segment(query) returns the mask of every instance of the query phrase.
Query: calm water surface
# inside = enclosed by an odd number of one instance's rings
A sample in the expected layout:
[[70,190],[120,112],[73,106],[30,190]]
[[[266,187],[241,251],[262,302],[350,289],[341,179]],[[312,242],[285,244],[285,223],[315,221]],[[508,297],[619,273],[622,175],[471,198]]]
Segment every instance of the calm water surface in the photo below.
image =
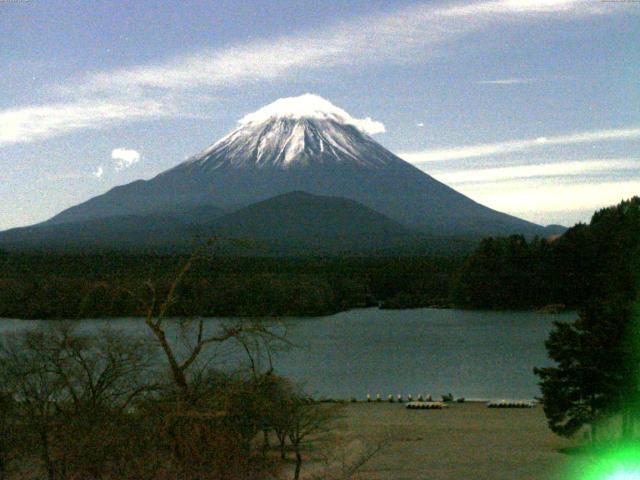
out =
[[[362,399],[369,393],[414,395],[431,393],[434,397],[450,392],[457,396],[486,399],[509,398],[532,398],[539,395],[536,378],[532,371],[533,367],[548,365],[544,343],[554,320],[572,321],[576,314],[547,315],[528,312],[496,312],[424,309],[396,310],[360,309],[326,317],[289,319],[284,322],[289,328],[289,337],[297,347],[277,354],[275,360],[276,371],[292,379],[316,397],[348,398],[352,396]],[[98,330],[107,324],[132,334],[147,334],[146,327],[141,319],[120,319],[116,320],[82,320],[82,330]],[[0,334],[30,328],[42,321],[0,320]],[[208,354],[222,359],[234,354],[227,346],[222,349],[211,349]],[[220,325],[221,319],[207,319],[208,328],[213,329]]]

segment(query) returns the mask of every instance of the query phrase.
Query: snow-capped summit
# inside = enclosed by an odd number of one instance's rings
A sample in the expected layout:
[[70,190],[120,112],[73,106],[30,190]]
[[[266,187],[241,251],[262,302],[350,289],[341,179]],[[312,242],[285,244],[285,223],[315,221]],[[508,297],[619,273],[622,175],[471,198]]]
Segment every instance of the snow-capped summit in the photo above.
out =
[[385,132],[385,125],[368,117],[363,119],[354,118],[350,114],[318,95],[308,93],[301,96],[282,98],[267,105],[252,113],[246,115],[238,121],[240,125],[254,124],[276,119],[283,119],[298,120],[303,119],[328,120],[347,125],[353,125],[364,133],[371,135]]
[[318,95],[306,94],[301,96],[280,99],[242,118],[237,129],[190,159],[191,163],[209,171],[225,167],[246,168],[289,168],[295,165],[347,163],[378,168],[392,161],[397,161],[397,157],[380,147],[369,135],[384,131],[384,125],[369,118],[357,119]]

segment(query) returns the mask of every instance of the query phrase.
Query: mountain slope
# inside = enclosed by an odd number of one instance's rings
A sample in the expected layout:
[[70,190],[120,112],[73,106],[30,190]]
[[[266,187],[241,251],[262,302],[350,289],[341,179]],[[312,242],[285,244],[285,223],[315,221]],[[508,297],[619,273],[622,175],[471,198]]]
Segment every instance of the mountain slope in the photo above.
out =
[[[311,254],[344,252],[357,253],[424,247],[424,236],[352,200],[343,198],[315,196],[304,192],[290,192],[248,206],[224,215],[220,210],[202,207],[177,214],[114,217],[15,229],[0,233],[0,246],[21,249],[42,247],[72,250],[83,249],[170,250],[190,250],[196,241],[209,237],[223,238],[222,247],[239,253],[290,254]],[[237,246],[224,240],[233,239],[247,241]],[[197,222],[206,217],[207,221]]]
[[24,249],[92,249],[97,248],[120,249],[132,249],[163,246],[190,245],[199,233],[198,224],[204,221],[210,222],[224,214],[224,211],[215,207],[199,207],[194,209],[164,214],[129,215],[95,218],[75,222],[59,224],[45,224],[8,230],[0,233],[0,247]]
[[175,211],[205,205],[235,208],[291,191],[303,191],[313,194],[348,198],[359,202],[409,227],[443,235],[492,235],[513,233],[545,234],[540,226],[485,207],[464,196],[401,159],[376,142],[345,112],[318,97],[306,95],[301,97],[280,100],[244,118],[239,128],[191,159],[147,181],[138,181],[115,188],[104,194],[65,211],[49,220],[47,224],[57,224],[117,215],[144,214]]
[[274,241],[284,241],[324,247],[329,244],[350,246],[357,250],[388,246],[402,239],[419,238],[419,234],[388,218],[352,200],[336,197],[326,197],[313,195],[303,192],[290,192],[256,203],[224,216],[202,227],[215,236]]
[[160,192],[176,185],[183,185],[179,190],[203,192],[206,197],[195,201],[210,201],[219,205],[238,205],[294,190],[298,190],[320,195],[339,196],[356,200],[408,226],[432,233],[471,234],[533,233],[538,231],[538,226],[484,207],[459,193],[394,155],[354,126],[331,119],[274,117],[257,124],[251,123],[244,125],[194,158],[158,176],[146,185],[149,191]]

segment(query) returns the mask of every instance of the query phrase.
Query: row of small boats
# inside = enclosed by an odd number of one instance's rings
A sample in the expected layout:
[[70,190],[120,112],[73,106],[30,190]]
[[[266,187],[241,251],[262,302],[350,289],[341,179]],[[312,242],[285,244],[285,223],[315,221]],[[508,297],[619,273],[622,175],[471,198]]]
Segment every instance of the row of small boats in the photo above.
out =
[[433,401],[429,402],[421,401],[415,401],[413,402],[409,402],[405,405],[407,409],[441,409],[448,408],[447,404],[443,402]]
[[[389,395],[384,401],[391,403],[406,403],[406,408],[411,409],[441,409],[445,408],[452,402],[461,403],[465,401],[464,397],[458,398],[454,398],[451,394],[443,395],[441,401],[434,401],[431,395],[419,395],[414,399],[412,395],[407,395],[406,398],[399,394],[397,396]],[[486,403],[488,408],[508,409],[517,408],[532,408],[536,405],[536,401],[526,400],[509,400],[503,399],[501,400],[493,400]],[[383,400],[380,394],[376,394],[375,398],[372,398],[371,394],[367,394],[366,398],[367,402],[382,402]]]
[[[502,400],[496,401],[487,402],[487,408],[505,408],[509,409],[516,408],[533,408],[536,402],[524,400]],[[427,401],[411,401],[406,404],[406,409],[440,409],[447,408],[451,402]]]
[[[390,403],[398,402],[396,403],[413,402],[434,402],[434,401],[431,395],[424,395],[420,394],[414,399],[410,393],[406,398],[399,394],[395,397],[391,394],[387,396],[386,401]],[[447,394],[442,396],[442,400],[441,402],[445,403],[452,402],[456,402],[461,403],[465,401],[464,397],[454,399],[454,398],[451,394]],[[383,400],[380,394],[376,394],[375,399],[370,395],[372,394],[367,394],[366,400],[369,402],[375,401],[376,402],[382,402]]]
[[520,400],[502,400],[498,401],[492,401],[487,403],[488,408],[532,408],[536,405],[534,401]]

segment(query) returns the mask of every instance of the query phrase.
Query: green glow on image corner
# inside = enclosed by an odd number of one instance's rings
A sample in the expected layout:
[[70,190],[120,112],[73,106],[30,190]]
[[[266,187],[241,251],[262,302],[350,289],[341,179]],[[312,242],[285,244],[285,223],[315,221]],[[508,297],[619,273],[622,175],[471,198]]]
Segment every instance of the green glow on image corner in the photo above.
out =
[[629,445],[622,445],[611,449],[593,452],[589,456],[589,462],[574,470],[567,480],[640,480],[640,444],[636,442]]
[[618,471],[620,472],[616,472],[609,476],[607,476],[607,479],[614,480],[630,480],[639,479],[640,477],[638,472],[637,472]]

